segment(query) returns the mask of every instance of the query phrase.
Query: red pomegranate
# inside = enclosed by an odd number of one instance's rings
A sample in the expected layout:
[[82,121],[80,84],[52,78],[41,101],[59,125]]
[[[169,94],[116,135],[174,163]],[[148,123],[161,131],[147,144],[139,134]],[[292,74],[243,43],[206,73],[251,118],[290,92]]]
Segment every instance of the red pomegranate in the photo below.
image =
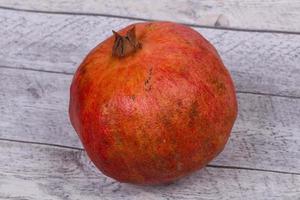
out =
[[128,26],[104,41],[91,51],[75,73],[71,87],[69,113],[72,124],[79,136],[87,153],[95,165],[106,175],[119,181],[137,184],[155,184],[171,182],[203,167],[223,150],[228,138],[237,115],[237,103],[234,86],[230,76],[215,48],[197,32],[187,26],[168,22],[145,22]]

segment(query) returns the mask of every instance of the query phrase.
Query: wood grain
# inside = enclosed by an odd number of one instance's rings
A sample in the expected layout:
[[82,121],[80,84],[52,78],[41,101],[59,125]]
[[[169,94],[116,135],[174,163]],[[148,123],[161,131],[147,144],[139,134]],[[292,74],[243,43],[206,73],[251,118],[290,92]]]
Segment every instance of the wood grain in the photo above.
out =
[[170,185],[154,186],[136,186],[117,182],[101,174],[91,163],[83,151],[39,145],[0,141],[0,199],[13,199],[48,200],[115,199],[129,200],[136,199],[145,199],[149,200],[153,199],[222,199],[226,200],[233,199],[258,200],[296,200],[300,195],[300,175],[296,175],[235,169],[225,169],[208,167],[195,173],[190,176]]
[[[238,93],[239,111],[238,119],[233,130],[232,136],[223,153],[214,161],[210,164],[222,166],[232,166],[281,171],[295,173],[300,173],[300,139],[299,135],[300,127],[299,121],[300,111],[300,99],[293,99],[283,97]],[[76,134],[70,125],[68,117],[68,111],[69,87],[72,76],[68,75],[15,69],[0,69],[0,114],[1,118],[0,129],[0,138],[64,145],[74,147],[81,147],[80,143]]]
[[300,31],[300,2],[292,0],[263,0],[265,1],[257,0],[241,1],[237,0],[223,1],[205,0],[207,1],[191,0],[186,1],[178,0],[154,0],[150,1],[144,0],[108,0],[104,1],[98,0],[87,0],[83,1],[77,0],[51,0],[47,1],[39,0],[1,0],[0,6],[7,7],[37,11],[55,12],[110,15],[157,20],[177,21],[177,22],[215,27],[231,27],[245,29],[280,30],[298,32]]
[[[229,142],[223,152],[206,168],[169,186],[144,187],[118,183],[98,172],[88,159],[68,119],[68,103],[69,87],[73,72],[86,54],[91,48],[111,34],[112,29],[116,30],[138,20],[124,19],[100,16],[86,16],[91,14],[118,15],[127,17],[171,20],[185,23],[215,27],[278,30],[299,32],[300,2],[272,0],[258,1],[195,1],[166,0],[154,1],[113,1],[87,0],[83,2],[78,0],[54,1],[26,0],[22,1],[10,0],[0,0],[0,7],[10,7],[18,9],[37,10],[57,13],[51,14],[16,11],[0,8],[0,179],[0,199],[31,199],[35,200],[78,199],[217,199],[281,199],[294,200],[300,197],[300,124],[298,123],[300,114],[300,34],[289,34],[246,32],[196,28],[200,32],[215,45],[233,75],[238,91],[239,115]],[[84,13],[84,15],[64,15],[65,12]]]
[[[0,47],[0,66],[4,66],[60,72],[73,73],[86,54],[97,44],[112,34],[111,29],[117,30],[136,21],[125,19],[118,19],[105,17],[56,15],[20,12],[1,10],[0,15]],[[246,92],[267,93],[289,96],[300,97],[300,35],[283,34],[248,32],[242,32],[207,29],[195,29],[200,32],[216,46],[225,64],[229,69],[232,75],[238,90]]]

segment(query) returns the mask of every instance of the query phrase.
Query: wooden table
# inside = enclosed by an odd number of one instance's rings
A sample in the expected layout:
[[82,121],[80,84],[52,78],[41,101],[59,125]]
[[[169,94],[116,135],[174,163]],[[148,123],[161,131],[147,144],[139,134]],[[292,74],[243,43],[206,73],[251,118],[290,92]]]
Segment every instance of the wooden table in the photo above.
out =
[[[233,0],[229,1],[169,0],[128,0],[124,1],[76,0],[59,0],[53,1],[31,0],[0,0],[0,7],[0,199],[29,200],[59,200],[122,199],[126,200],[139,199],[149,200],[156,199],[207,199],[300,200],[300,0],[253,0],[245,1]],[[213,43],[219,52],[235,81],[239,105],[239,114],[229,142],[223,152],[204,169],[171,185],[146,187],[119,183],[101,174],[89,161],[69,121],[67,114],[70,82],[75,69],[91,48],[111,34],[112,29],[116,30],[131,23],[151,19],[176,21],[190,25]]]

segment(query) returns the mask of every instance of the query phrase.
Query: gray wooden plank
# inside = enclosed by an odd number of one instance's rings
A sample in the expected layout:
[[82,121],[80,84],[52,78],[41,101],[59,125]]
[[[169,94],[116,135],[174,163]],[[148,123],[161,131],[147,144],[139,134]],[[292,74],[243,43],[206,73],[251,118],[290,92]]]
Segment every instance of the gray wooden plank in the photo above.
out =
[[[125,19],[118,19],[106,17],[84,16],[72,16],[30,13],[1,10],[0,15],[0,47],[0,66],[7,66],[19,68],[30,68],[42,70],[73,73],[76,68],[87,53],[98,43],[112,34],[111,29],[117,30],[136,21]],[[213,43],[218,50],[225,64],[230,70],[238,90],[246,92],[267,93],[291,96],[300,97],[300,35],[267,33],[229,31],[199,28],[195,29],[200,32]]]
[[220,1],[208,0],[204,1],[194,0],[185,1],[179,0],[154,0],[150,1],[144,0],[108,0],[104,1],[98,0],[87,0],[83,1],[77,0],[61,0],[57,1],[25,0],[21,1],[15,0],[1,0],[0,6],[9,7],[17,9],[37,10],[41,11],[96,14],[116,15],[126,17],[144,18],[145,19],[175,21],[183,23],[202,25],[213,27],[230,27],[246,29],[280,30],[300,32],[300,12],[300,1],[288,0],[283,1],[277,0],[259,0],[241,1],[237,0],[225,1]]
[[154,199],[178,199],[182,200],[195,199],[215,199],[230,200],[234,199],[257,200],[294,200],[300,197],[300,175],[287,174],[236,169],[227,169],[207,167],[193,174],[170,185],[152,186],[136,186],[117,182],[103,175],[91,164],[84,151],[30,144],[0,141],[0,199],[61,200],[78,200],[85,199],[89,200],[98,199],[120,199],[124,200],[141,199],[145,199],[149,200]]
[[71,82],[72,76],[68,75],[43,73],[27,71],[22,71],[10,69],[0,69],[0,137],[4,138],[40,142],[78,147],[82,147],[71,125],[68,116],[69,87]]
[[[222,166],[232,166],[300,173],[300,139],[299,135],[300,129],[299,119],[300,113],[300,99],[295,99],[283,97],[238,93],[239,111],[239,115],[229,142],[224,151],[211,164]],[[76,134],[70,125],[68,115],[69,86],[72,76],[70,75],[41,72],[15,69],[0,69],[0,138],[47,143],[77,147],[82,147]]]

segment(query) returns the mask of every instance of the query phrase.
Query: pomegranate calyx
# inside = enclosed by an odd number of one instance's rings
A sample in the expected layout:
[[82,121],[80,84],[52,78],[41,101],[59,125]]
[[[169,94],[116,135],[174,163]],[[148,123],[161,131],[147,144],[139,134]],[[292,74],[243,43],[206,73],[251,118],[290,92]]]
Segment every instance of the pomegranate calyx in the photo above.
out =
[[114,31],[112,31],[115,37],[114,46],[113,44],[112,52],[112,56],[120,58],[131,54],[135,52],[142,47],[142,44],[137,40],[136,35],[135,26],[134,26],[130,29],[129,29],[125,36],[123,36],[118,33]]

